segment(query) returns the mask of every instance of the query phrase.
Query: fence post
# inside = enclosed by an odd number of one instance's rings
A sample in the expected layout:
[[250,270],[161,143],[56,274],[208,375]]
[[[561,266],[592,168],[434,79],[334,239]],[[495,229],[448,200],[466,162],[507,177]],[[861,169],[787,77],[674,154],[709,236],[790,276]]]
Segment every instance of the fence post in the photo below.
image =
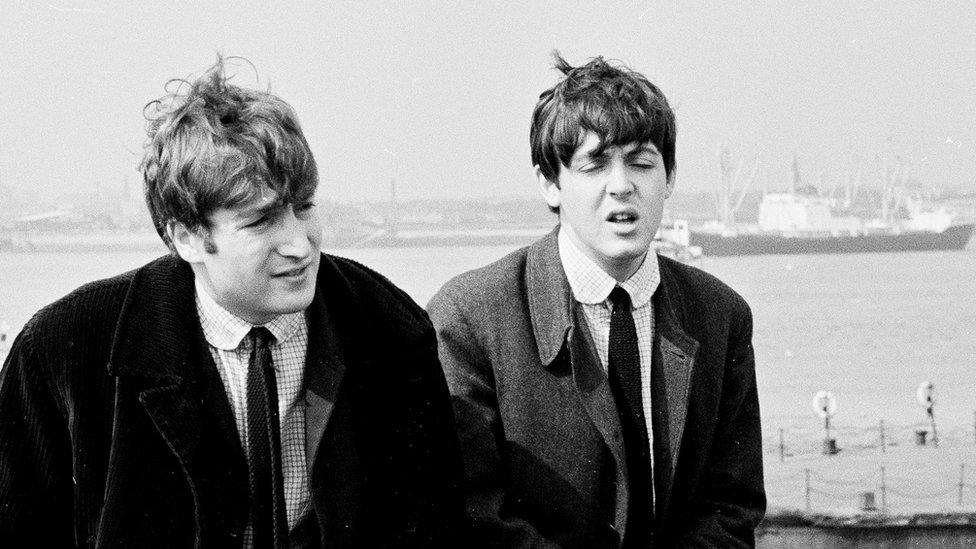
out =
[[965,482],[965,464],[960,464],[960,471],[959,486],[958,505],[961,506],[963,505],[964,492]]
[[784,429],[780,428],[779,431],[779,449],[780,461],[783,462],[785,461],[785,454],[784,433]]
[[808,467],[805,471],[805,508],[808,513],[811,509],[810,500],[811,489],[810,482],[810,470]]
[[881,499],[881,506],[882,512],[887,512],[886,499],[886,488],[885,467],[881,466],[880,470],[881,474],[881,485],[880,489]]
[[879,428],[880,432],[880,442],[882,453],[886,453],[886,443],[885,432],[884,421],[883,418],[880,422]]

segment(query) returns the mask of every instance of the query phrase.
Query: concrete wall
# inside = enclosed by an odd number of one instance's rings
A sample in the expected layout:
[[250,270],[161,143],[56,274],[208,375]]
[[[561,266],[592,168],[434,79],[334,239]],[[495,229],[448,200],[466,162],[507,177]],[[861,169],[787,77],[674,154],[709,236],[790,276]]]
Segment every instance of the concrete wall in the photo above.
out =
[[869,549],[951,549],[976,548],[976,528],[957,528],[949,527],[896,529],[892,528],[827,528],[806,526],[808,527],[776,527],[764,528],[757,532],[757,549],[844,549],[848,548]]
[[757,547],[761,549],[844,549],[848,548],[867,549],[951,549],[976,548],[976,514],[922,514],[903,516],[876,515],[845,517],[808,515],[800,513],[786,513],[768,517],[757,531]]

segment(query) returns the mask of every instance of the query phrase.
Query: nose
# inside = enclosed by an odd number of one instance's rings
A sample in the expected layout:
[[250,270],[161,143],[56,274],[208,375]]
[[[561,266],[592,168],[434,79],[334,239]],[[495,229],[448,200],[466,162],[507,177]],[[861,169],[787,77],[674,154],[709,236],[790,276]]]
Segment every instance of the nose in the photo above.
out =
[[292,207],[288,207],[281,220],[280,227],[279,243],[277,247],[278,253],[283,256],[303,259],[309,256],[313,251],[313,236],[308,222],[297,217]]
[[609,194],[616,197],[624,197],[628,196],[633,192],[635,188],[628,170],[623,159],[617,158],[613,161],[607,173],[606,189]]

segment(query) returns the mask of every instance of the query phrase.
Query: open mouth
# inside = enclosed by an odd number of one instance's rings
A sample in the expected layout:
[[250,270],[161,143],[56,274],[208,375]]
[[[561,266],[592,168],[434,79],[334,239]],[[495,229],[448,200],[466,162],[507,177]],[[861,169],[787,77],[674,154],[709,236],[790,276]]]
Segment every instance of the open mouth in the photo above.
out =
[[612,223],[617,223],[624,224],[635,223],[639,217],[636,212],[630,211],[617,211],[619,212],[614,212],[607,216],[606,220]]

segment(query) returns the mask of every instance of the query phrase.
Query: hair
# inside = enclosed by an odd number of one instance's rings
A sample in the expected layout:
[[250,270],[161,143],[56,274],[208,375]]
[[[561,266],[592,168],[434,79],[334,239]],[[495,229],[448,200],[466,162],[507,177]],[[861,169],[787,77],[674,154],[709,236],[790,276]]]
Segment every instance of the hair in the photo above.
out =
[[224,58],[218,55],[218,61],[193,83],[182,79],[169,80],[165,87],[168,94],[145,105],[147,139],[140,167],[144,181],[144,194],[155,228],[169,249],[175,251],[166,229],[170,222],[180,222],[192,231],[203,229],[211,253],[209,214],[217,208],[235,206],[255,199],[270,190],[280,203],[287,204],[307,200],[314,195],[318,182],[317,167],[293,109],[283,100],[268,92],[243,88],[229,83]]
[[564,76],[556,85],[541,94],[533,112],[530,134],[532,165],[538,165],[544,177],[558,185],[559,167],[567,167],[588,131],[598,134],[601,146],[594,152],[598,154],[608,147],[651,141],[662,155],[666,173],[670,177],[675,167],[675,149],[676,127],[675,116],[663,93],[642,75],[621,64],[611,65],[602,56],[591,59],[583,66],[573,67],[566,62],[557,51],[553,51],[554,65]]

